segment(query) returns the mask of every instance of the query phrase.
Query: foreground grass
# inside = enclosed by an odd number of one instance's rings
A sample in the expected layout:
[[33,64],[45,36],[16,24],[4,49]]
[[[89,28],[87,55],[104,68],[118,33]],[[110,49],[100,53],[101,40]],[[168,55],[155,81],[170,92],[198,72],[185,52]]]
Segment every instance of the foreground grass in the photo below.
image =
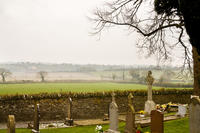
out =
[[[184,118],[176,120],[165,122],[164,125],[164,133],[189,133],[189,123],[188,118]],[[148,127],[143,129],[145,130],[143,131],[147,131],[150,132],[150,128]]]
[[[142,89],[147,89],[147,86],[145,85],[136,84],[118,83],[27,83],[25,84],[0,84],[0,95],[6,95],[25,94],[29,94],[48,93],[67,92],[100,92],[104,91],[123,90]],[[155,87],[154,85],[153,89],[159,89],[162,87]],[[169,87],[168,89],[170,89]],[[180,87],[179,89],[181,89]]]
[[[164,132],[167,133],[188,133],[189,131],[189,129],[188,118],[182,118],[182,119],[170,121],[164,123]],[[59,129],[43,129],[42,128],[41,133],[95,133],[95,127],[97,126],[82,126],[80,127],[65,128]],[[30,130],[28,129],[18,129],[17,128],[16,133],[30,133]],[[119,131],[122,133],[126,123],[122,122],[119,125]],[[109,127],[109,125],[103,125],[103,130],[107,130]],[[144,128],[143,131],[147,131],[150,132],[150,128],[148,127],[146,128]],[[0,133],[6,133],[6,130],[0,130]]]

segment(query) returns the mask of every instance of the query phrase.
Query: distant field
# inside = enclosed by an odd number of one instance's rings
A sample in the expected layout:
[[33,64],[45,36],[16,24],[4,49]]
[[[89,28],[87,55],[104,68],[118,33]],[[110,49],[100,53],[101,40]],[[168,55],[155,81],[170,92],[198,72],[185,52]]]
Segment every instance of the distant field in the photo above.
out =
[[[145,85],[135,84],[117,83],[27,83],[25,84],[0,84],[0,95],[5,95],[24,94],[30,94],[45,93],[64,92],[99,92],[103,91],[122,90],[143,89],[147,89],[147,86]],[[153,87],[153,89],[158,89],[162,87],[160,87]],[[181,89],[180,87],[179,89]]]

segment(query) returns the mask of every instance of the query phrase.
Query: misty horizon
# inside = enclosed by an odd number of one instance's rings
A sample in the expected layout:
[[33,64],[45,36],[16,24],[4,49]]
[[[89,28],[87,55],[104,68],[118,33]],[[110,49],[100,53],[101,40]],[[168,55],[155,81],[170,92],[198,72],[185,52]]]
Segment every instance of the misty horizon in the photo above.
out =
[[[0,1],[0,5],[1,9],[0,14],[0,43],[1,47],[0,52],[0,63],[7,62],[35,62],[58,63],[87,64],[96,64],[119,65],[161,65],[165,63],[158,63],[155,56],[150,57],[144,52],[139,52],[135,45],[138,41],[140,37],[137,33],[130,33],[122,27],[113,28],[108,31],[104,31],[101,36],[92,36],[89,34],[92,30],[92,23],[85,17],[91,15],[93,10],[97,7],[103,4],[106,0],[88,0],[81,2],[78,4],[73,1],[67,2],[63,0],[56,1],[50,0],[46,0],[42,1],[38,0],[33,1],[27,0],[21,0],[17,1],[9,0],[5,1]],[[182,63],[182,59],[178,58],[168,61],[164,65],[177,65]],[[179,54],[178,57],[182,57]]]

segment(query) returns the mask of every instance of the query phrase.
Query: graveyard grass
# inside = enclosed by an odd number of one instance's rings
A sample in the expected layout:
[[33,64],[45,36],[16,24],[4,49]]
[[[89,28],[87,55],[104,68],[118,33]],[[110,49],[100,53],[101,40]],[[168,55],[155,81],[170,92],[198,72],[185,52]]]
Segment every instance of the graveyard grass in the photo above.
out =
[[[189,131],[189,125],[188,118],[184,118],[180,119],[166,122],[164,124],[164,132],[167,133],[188,133]],[[65,132],[74,133],[95,133],[95,129],[96,125],[92,125],[94,126],[84,126],[68,128],[52,129],[40,129],[41,133],[67,133]],[[17,128],[16,133],[25,133],[30,132],[30,129],[18,129]],[[123,131],[125,124],[124,122],[120,122],[119,127],[119,131],[122,133],[123,133]],[[107,130],[109,127],[109,125],[101,125],[103,126],[103,130]],[[148,127],[143,129],[144,132],[149,131],[150,133],[150,128]],[[6,130],[0,130],[0,133],[6,133]]]
[[[51,93],[70,92],[100,92],[104,91],[123,90],[129,90],[138,89],[136,90],[146,89],[146,85],[137,84],[125,83],[118,83],[104,82],[101,82],[97,83],[33,83],[15,84],[1,84],[0,87],[0,95],[6,95],[25,94],[30,94],[47,93]],[[159,87],[153,86],[153,89],[159,89],[163,87]],[[166,88],[169,89],[171,88]],[[178,88],[181,89],[183,88]]]

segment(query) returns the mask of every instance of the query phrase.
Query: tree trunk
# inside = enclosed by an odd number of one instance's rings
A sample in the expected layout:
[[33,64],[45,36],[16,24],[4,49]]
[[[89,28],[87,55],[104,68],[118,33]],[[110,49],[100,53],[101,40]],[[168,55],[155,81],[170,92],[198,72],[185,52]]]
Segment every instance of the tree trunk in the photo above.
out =
[[182,13],[184,18],[184,22],[187,34],[189,35],[191,45],[192,45],[193,60],[193,64],[194,82],[194,95],[196,95],[200,96],[200,39],[199,35],[200,27],[200,10],[199,6],[200,4],[200,0],[179,0],[180,4],[180,9]]
[[194,80],[194,95],[196,95],[200,96],[200,53],[199,53],[197,48],[193,46],[192,52],[193,54],[193,66]]
[[44,80],[44,76],[41,76],[41,80],[42,78],[41,82],[42,82],[46,81]]

